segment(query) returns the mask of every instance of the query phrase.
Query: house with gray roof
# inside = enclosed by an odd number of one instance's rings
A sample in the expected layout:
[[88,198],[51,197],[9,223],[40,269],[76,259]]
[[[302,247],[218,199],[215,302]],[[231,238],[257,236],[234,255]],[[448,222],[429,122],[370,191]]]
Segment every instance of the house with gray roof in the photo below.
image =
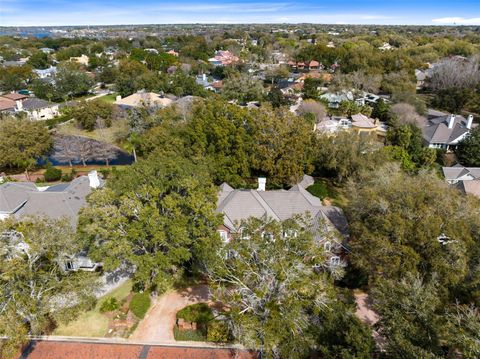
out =
[[[348,225],[341,209],[331,206],[323,206],[319,198],[309,193],[306,189],[315,182],[311,176],[304,176],[303,180],[288,190],[265,190],[266,178],[259,178],[259,189],[235,189],[226,183],[221,184],[219,192],[216,211],[224,215],[224,221],[219,231],[221,238],[226,242],[231,241],[232,235],[241,233],[241,221],[253,217],[261,219],[271,219],[279,221],[283,221],[298,215],[308,215],[311,220],[311,229],[316,240],[323,244],[326,250],[333,253],[341,250],[347,234]],[[326,231],[337,234],[326,239],[320,235]],[[337,238],[333,244],[331,238]]]
[[59,115],[59,105],[39,98],[32,97],[25,100],[21,102],[17,101],[17,104],[15,110],[17,112],[26,112],[28,119],[33,121],[46,120],[51,119]]
[[445,179],[449,184],[454,186],[458,189],[465,194],[471,194],[480,197],[480,167],[464,167],[460,165],[456,165],[452,167],[443,167],[442,170]]
[[0,185],[0,221],[12,216],[19,219],[26,216],[45,216],[53,219],[68,218],[72,225],[77,226],[79,210],[87,205],[86,197],[91,193],[92,189],[100,187],[102,183],[96,171],[91,171],[88,176],[80,176],[69,183],[56,185],[45,188],[40,188],[31,182],[8,182]]
[[472,128],[476,127],[477,125],[473,123],[473,115],[469,115],[468,118],[453,114],[447,115],[436,112],[429,112],[429,117],[425,125],[422,129],[422,133],[425,144],[430,148],[439,148],[449,150],[455,149],[460,141],[465,138]]

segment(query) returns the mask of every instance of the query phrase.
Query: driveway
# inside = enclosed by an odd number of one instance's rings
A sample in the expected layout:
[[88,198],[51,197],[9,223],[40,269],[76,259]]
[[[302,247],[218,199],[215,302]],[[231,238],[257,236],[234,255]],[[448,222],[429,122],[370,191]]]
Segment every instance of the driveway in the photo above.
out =
[[209,288],[205,285],[199,285],[180,290],[170,291],[157,298],[135,331],[130,337],[131,339],[145,341],[166,343],[175,341],[173,333],[173,329],[176,323],[176,313],[181,309],[189,305],[201,302],[209,302]]

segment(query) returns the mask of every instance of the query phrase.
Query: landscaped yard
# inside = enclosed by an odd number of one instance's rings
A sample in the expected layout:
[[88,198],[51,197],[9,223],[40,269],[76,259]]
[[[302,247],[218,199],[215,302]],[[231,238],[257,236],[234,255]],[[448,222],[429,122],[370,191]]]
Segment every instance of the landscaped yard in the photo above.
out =
[[100,129],[96,129],[92,131],[86,131],[80,128],[76,125],[75,121],[73,121],[57,126],[58,133],[64,135],[78,136],[90,138],[98,141],[105,142],[110,144],[117,145],[118,139],[120,137],[124,137],[124,134],[128,132],[129,129],[127,121],[118,120],[114,122],[110,128]]
[[107,103],[114,103],[118,94],[119,93],[112,93],[107,95],[99,97],[99,100],[101,100]]
[[331,179],[323,178],[316,179],[314,184],[307,188],[308,192],[324,201],[324,205],[332,204],[341,207],[345,207],[345,197],[343,192],[344,188],[339,187],[335,185]]
[[113,297],[120,303],[128,297],[132,289],[132,284],[130,279],[120,286],[99,299],[95,307],[91,310],[83,313],[75,320],[65,325],[60,325],[53,333],[54,335],[67,336],[96,337],[102,337],[106,335],[108,331],[110,319],[105,314],[100,312],[101,305],[107,297]]

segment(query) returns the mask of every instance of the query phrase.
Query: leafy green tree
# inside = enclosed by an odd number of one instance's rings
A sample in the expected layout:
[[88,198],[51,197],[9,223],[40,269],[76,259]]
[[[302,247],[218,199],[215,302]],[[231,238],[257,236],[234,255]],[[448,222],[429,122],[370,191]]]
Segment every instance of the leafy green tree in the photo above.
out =
[[51,136],[46,128],[42,123],[29,121],[25,119],[8,118],[0,121],[0,167],[14,167],[26,170],[28,177],[28,170],[34,166],[39,158],[51,149],[53,142]]
[[390,104],[386,102],[382,99],[380,99],[373,105],[372,117],[375,118],[379,119],[381,121],[386,122],[390,125],[392,125],[392,117],[391,108]]
[[461,141],[460,141],[456,150],[456,154],[460,163],[461,163],[465,166],[480,167],[480,126],[475,127],[477,128],[472,129],[470,133]]
[[274,110],[266,107],[261,107],[263,108],[251,110],[251,114],[254,118],[253,129],[253,152],[251,160],[252,169],[258,173],[262,173],[270,179],[272,183],[279,185],[292,185],[296,183],[304,173],[308,173],[312,171],[311,158],[311,150],[314,136],[313,131],[313,124],[306,120],[305,118],[293,115],[288,109],[278,109]]
[[478,308],[474,306],[460,305],[456,304],[449,308],[446,317],[447,321],[446,330],[446,341],[448,342],[451,352],[460,352],[464,358],[471,359],[478,358],[480,355],[480,312]]
[[[362,358],[367,359],[371,358],[375,350],[375,343],[372,336],[372,329],[367,325],[359,320],[355,314],[356,307],[352,304],[345,303],[341,300],[330,302],[327,307],[318,314],[318,320],[313,329],[318,349],[323,358],[327,359],[340,358]],[[337,294],[338,299],[342,296]]]
[[61,96],[62,99],[67,99],[86,94],[90,90],[93,83],[92,79],[84,72],[77,70],[66,68],[60,68],[57,73],[55,77],[55,85],[57,94]]
[[20,221],[10,220],[0,221],[0,266],[0,335],[8,335],[9,339],[0,346],[0,354],[16,352],[18,345],[27,341],[26,334],[37,335],[45,334],[47,330],[57,323],[70,320],[77,314],[79,309],[92,304],[94,299],[93,290],[96,276],[92,273],[82,272],[71,272],[64,270],[66,261],[81,250],[70,222],[66,220],[54,220],[32,217]]
[[0,68],[0,89],[3,91],[8,91],[19,90],[24,89],[33,78],[32,68],[27,65],[16,67],[4,67]]
[[220,222],[219,217],[215,212],[216,190],[211,183],[205,168],[177,156],[162,156],[154,152],[146,159],[139,161],[120,177],[111,179],[106,188],[95,192],[88,199],[90,206],[82,212],[80,229],[93,257],[101,259],[107,270],[115,269],[123,263],[136,268],[133,279],[139,288],[163,291],[183,274],[185,270],[208,262],[215,254],[220,242],[216,229]]
[[441,330],[444,321],[438,311],[441,305],[439,283],[435,280],[425,282],[418,276],[407,274],[405,278],[398,281],[382,281],[373,289],[371,294],[374,301],[374,308],[380,318],[377,324],[379,334],[385,338],[387,354],[391,357],[404,358],[438,358],[443,357]]
[[320,85],[320,80],[316,79],[309,77],[308,76],[305,80],[303,85],[302,96],[303,99],[310,99],[317,100],[319,96],[319,93],[318,88]]
[[450,89],[439,90],[436,95],[432,101],[433,106],[437,108],[445,109],[452,113],[460,113],[474,96],[475,92],[471,89],[465,88],[448,88]]
[[346,131],[341,131],[333,138],[327,135],[320,135],[316,137],[314,145],[314,163],[316,171],[325,175],[330,175],[336,177],[337,182],[343,182],[351,177],[354,178],[358,176],[362,173],[374,169],[386,161],[379,149],[379,145],[374,138],[367,136],[359,136],[353,133]]
[[28,65],[35,69],[45,69],[49,67],[50,65],[47,54],[41,51],[37,51],[30,56],[27,62]]
[[268,93],[266,97],[266,100],[275,108],[288,105],[290,102],[283,94],[281,90],[277,87],[272,87],[272,88]]
[[463,281],[468,269],[468,250],[475,248],[476,228],[479,222],[475,214],[475,204],[469,199],[463,197],[456,189],[451,189],[433,173],[421,172],[415,176],[410,176],[392,164],[364,176],[358,177],[356,182],[350,184],[348,194],[349,205],[347,211],[351,232],[351,260],[355,267],[369,275],[371,284],[382,278],[395,281],[403,277],[408,273],[419,274],[428,280],[436,274],[443,288],[453,288]]
[[229,307],[228,318],[235,338],[247,347],[259,350],[262,357],[275,358],[304,358],[313,344],[313,338],[308,329],[312,315],[328,304],[332,285],[327,273],[316,269],[316,264],[321,268],[325,260],[323,249],[314,239],[310,231],[303,229],[306,222],[302,218],[281,222],[253,218],[242,222],[242,233],[224,246],[221,251],[216,266],[209,268],[209,275],[214,291],[214,297]]
[[107,127],[111,126],[114,109],[113,105],[105,102],[100,99],[96,100],[88,101],[83,101],[77,106],[73,108],[72,112],[72,116],[81,127],[82,128],[87,131],[93,131],[96,125],[99,120],[103,120]]
[[260,101],[263,97],[263,86],[261,81],[255,79],[251,76],[247,74],[238,74],[224,80],[224,84],[222,90],[222,94],[226,99],[231,100],[237,100],[241,104],[245,104],[252,101]]

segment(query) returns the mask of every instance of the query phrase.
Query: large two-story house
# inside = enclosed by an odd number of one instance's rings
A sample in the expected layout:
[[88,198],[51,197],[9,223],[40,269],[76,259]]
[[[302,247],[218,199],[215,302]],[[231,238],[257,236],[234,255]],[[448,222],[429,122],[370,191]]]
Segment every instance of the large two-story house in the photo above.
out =
[[[81,208],[85,207],[87,204],[86,198],[93,190],[102,186],[103,182],[99,177],[96,171],[92,171],[86,176],[81,176],[68,183],[55,185],[48,187],[38,187],[32,182],[8,182],[0,185],[0,221],[12,217],[19,219],[29,216],[42,216],[54,219],[67,218],[73,227],[76,227],[78,220],[78,214]],[[74,271],[81,270],[90,271],[94,271],[102,265],[91,260],[83,253],[77,254],[73,254],[64,260],[65,270]],[[2,236],[9,235],[14,242],[14,246],[22,249],[25,244],[21,242],[22,235],[18,233],[10,234],[3,233]]]
[[447,150],[454,150],[460,141],[465,138],[472,128],[476,127],[478,125],[473,123],[473,115],[469,115],[466,119],[465,117],[453,114],[444,114],[430,111],[426,125],[422,129],[423,138],[426,145],[430,148],[438,148]]
[[[224,215],[223,225],[218,230],[221,237],[225,242],[230,241],[237,234],[241,234],[241,221],[253,217],[261,219],[271,219],[281,221],[289,219],[297,215],[308,215],[311,220],[310,227],[315,237],[330,255],[330,263],[334,265],[341,263],[339,254],[344,248],[347,230],[347,222],[340,208],[329,206],[324,206],[319,199],[305,189],[314,183],[313,178],[305,175],[302,181],[288,190],[266,190],[266,178],[258,178],[259,184],[257,189],[235,189],[226,183],[222,184],[218,193],[217,212]],[[326,231],[337,234],[326,239],[321,236]]]

